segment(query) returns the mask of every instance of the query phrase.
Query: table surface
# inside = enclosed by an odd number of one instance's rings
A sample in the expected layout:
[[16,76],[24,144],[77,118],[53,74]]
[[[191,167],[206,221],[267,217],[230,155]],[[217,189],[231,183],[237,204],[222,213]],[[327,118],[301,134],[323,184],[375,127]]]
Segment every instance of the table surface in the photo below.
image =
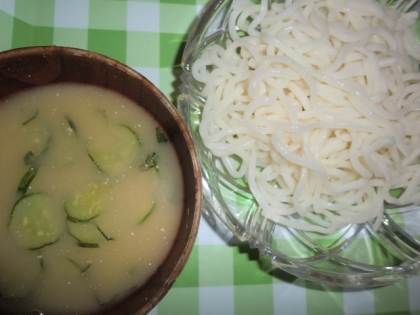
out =
[[[299,279],[280,270],[270,271],[270,261],[265,257],[260,257],[257,251],[231,237],[228,233],[217,231],[213,228],[213,220],[218,220],[209,211],[207,216],[202,218],[198,237],[190,258],[184,270],[170,291],[149,314],[196,314],[205,315],[242,314],[307,314],[311,315],[332,314],[420,314],[420,276],[385,287],[365,290],[335,288]],[[0,0],[0,51],[26,46],[51,45],[70,46],[99,52],[125,63],[141,73],[161,89],[174,104],[179,91],[181,69],[180,62],[189,31],[197,15],[205,4],[207,0],[140,0],[134,1],[114,0]]]

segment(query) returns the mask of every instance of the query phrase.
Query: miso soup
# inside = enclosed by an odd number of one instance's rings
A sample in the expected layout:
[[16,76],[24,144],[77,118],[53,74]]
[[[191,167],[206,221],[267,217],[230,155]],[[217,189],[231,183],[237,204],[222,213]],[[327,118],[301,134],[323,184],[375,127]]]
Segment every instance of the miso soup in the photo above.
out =
[[148,113],[130,100],[116,93],[99,87],[67,83],[35,88],[12,96],[0,103],[0,233],[0,308],[17,313],[28,313],[34,309],[45,314],[85,314],[97,310],[124,297],[147,280],[164,260],[172,246],[181,220],[184,194],[182,176],[177,155],[164,131]]

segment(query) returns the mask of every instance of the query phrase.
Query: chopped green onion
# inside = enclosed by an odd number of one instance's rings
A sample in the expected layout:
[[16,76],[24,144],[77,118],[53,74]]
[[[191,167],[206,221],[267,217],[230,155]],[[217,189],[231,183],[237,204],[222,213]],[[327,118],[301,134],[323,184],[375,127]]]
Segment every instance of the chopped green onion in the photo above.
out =
[[32,151],[28,151],[25,155],[24,157],[24,161],[25,165],[29,165],[30,164],[34,161],[35,157],[35,156]]
[[91,160],[96,166],[100,172],[104,172],[103,171],[100,167],[96,160],[88,153],[88,155]]
[[90,267],[91,267],[92,263],[87,263],[86,266],[83,266],[79,264],[71,259],[68,259],[69,263],[70,262],[80,270],[83,275]]
[[74,132],[77,136],[77,130],[76,126],[72,120],[72,119],[67,116],[65,117],[70,127]]
[[158,170],[158,166],[156,158],[156,155],[154,151],[153,153],[149,154],[145,161],[144,160],[144,164],[140,166],[140,170],[142,171],[146,171],[151,169],[154,168],[157,170]]
[[23,121],[22,125],[26,125],[31,121],[35,119],[38,114],[38,109],[33,116],[24,122]]
[[153,201],[151,206],[148,212],[139,220],[138,224],[141,224],[146,221],[146,220],[151,214],[155,208],[155,201]]
[[106,234],[101,230],[99,226],[97,226],[98,231],[104,236],[104,238],[108,241],[114,240],[115,239],[111,237]]
[[23,175],[18,187],[18,192],[25,194],[30,184],[35,177],[38,171],[36,168],[32,167]]
[[161,127],[156,127],[156,135],[157,141],[158,143],[163,142],[167,142],[168,140],[164,134],[164,133]]
[[40,256],[38,256],[39,261],[40,259],[40,266],[43,271],[44,269],[44,262],[43,257],[41,254]]
[[101,109],[98,109],[95,111],[102,115],[105,119],[109,119],[108,118],[106,114],[106,111]]

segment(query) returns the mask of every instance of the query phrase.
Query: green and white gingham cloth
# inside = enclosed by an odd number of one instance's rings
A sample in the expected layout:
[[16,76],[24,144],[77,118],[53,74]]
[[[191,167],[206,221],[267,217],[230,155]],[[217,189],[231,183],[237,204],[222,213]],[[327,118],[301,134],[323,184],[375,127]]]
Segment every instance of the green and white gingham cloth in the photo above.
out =
[[[196,243],[186,267],[171,290],[150,313],[155,315],[174,314],[198,315],[299,314],[305,315],[402,314],[420,314],[420,275],[390,286],[366,290],[334,288],[298,279],[280,270],[269,272],[270,262],[245,244],[220,237],[212,228],[207,220],[203,218]],[[0,0],[0,51],[26,46],[45,45],[56,45],[76,47],[101,53],[116,59],[134,68],[158,86],[173,103],[177,99],[181,71],[180,62],[184,46],[194,19],[205,4],[207,0],[140,0],[134,1],[114,0]]]

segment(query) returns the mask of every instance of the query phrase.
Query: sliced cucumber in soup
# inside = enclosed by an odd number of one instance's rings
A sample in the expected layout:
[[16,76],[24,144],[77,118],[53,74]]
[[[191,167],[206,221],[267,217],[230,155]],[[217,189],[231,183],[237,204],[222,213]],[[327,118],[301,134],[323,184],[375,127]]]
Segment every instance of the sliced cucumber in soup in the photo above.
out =
[[75,222],[67,219],[67,225],[68,231],[70,235],[80,242],[87,243],[96,243],[103,239],[102,235],[99,231],[95,223],[91,222]]
[[11,237],[18,246],[29,249],[37,249],[56,242],[65,230],[64,219],[61,209],[57,209],[47,195],[38,193],[25,196],[18,201],[14,206],[8,226]]
[[105,143],[94,144],[90,145],[88,152],[90,158],[97,166],[99,170],[107,174],[114,175],[120,175],[135,165],[140,146],[140,139],[136,132],[129,127],[124,125],[119,125],[114,128],[111,128],[108,136],[107,137],[108,141]]
[[68,216],[72,218],[75,221],[88,221],[96,217],[104,211],[106,205],[105,202],[106,190],[104,186],[96,183],[91,183],[70,197],[65,201],[65,210]]
[[71,218],[68,218],[67,223],[68,233],[80,242],[85,243],[97,243],[104,240],[108,241],[113,240],[113,238],[104,233],[95,222],[91,221],[86,222],[76,221]]
[[133,143],[137,148],[140,147],[141,141],[140,137],[138,135],[131,127],[124,125],[119,125],[118,128],[124,130],[130,134],[131,141],[130,139],[129,141]]

